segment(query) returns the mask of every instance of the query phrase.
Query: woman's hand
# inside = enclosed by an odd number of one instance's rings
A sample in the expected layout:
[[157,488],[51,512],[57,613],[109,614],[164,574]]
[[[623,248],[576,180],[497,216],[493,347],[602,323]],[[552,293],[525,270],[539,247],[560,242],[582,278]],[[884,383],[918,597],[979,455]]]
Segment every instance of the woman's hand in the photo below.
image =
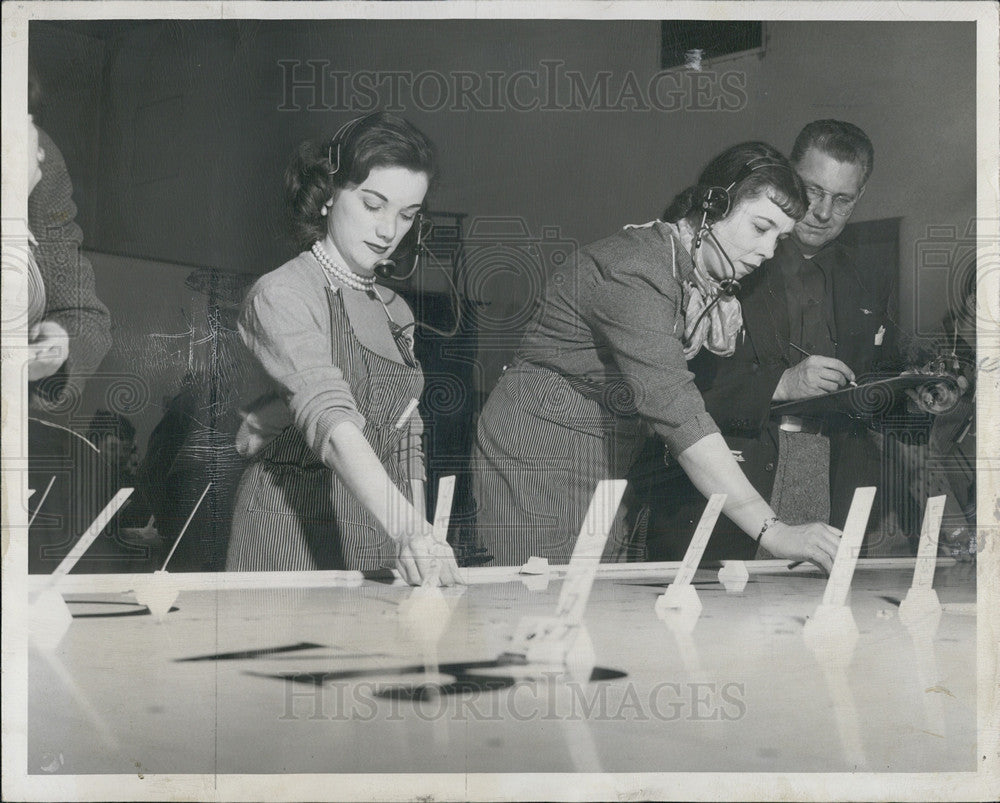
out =
[[28,368],[29,374],[29,381],[37,381],[51,376],[61,367],[68,357],[69,349],[69,338],[65,329],[57,322],[50,320],[45,320],[32,327],[29,333],[29,345],[30,359]]
[[765,533],[761,541],[762,546],[777,557],[812,562],[829,575],[841,539],[841,532],[833,527],[819,522],[793,526],[776,521]]
[[415,526],[413,531],[401,534],[397,539],[397,568],[404,580],[412,585],[450,586],[461,584],[456,561],[452,550],[446,541],[435,539],[432,525],[422,521]]

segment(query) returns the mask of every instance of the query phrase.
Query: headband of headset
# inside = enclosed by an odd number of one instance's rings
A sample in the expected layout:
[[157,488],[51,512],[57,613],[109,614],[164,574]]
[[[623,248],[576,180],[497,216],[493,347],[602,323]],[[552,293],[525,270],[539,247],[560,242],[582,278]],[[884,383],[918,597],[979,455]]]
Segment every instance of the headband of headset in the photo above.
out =
[[328,160],[330,164],[330,175],[333,176],[339,172],[341,167],[341,150],[344,143],[356,127],[362,122],[378,114],[378,112],[370,112],[370,113],[351,119],[346,123],[335,133],[328,146]]
[[698,208],[706,217],[709,222],[716,222],[725,216],[731,208],[731,192],[735,186],[742,182],[754,171],[767,167],[787,167],[785,164],[769,156],[759,156],[749,160],[742,166],[733,180],[727,187],[711,186],[703,190],[698,201]]

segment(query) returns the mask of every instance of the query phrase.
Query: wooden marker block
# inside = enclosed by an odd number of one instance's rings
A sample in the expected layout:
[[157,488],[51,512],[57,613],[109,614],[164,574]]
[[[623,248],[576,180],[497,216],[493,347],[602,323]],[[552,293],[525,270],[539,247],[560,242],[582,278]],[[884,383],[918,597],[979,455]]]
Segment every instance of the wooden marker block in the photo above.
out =
[[582,619],[609,532],[627,485],[625,480],[606,480],[599,483],[590,504],[565,575],[555,616],[537,617],[524,617],[517,623],[510,647],[497,659],[502,662],[556,665],[572,672],[577,676],[589,675],[594,659],[591,641],[582,624]]
[[535,592],[546,591],[551,576],[550,569],[547,559],[542,557],[532,556],[520,569],[518,574],[523,585],[529,590]]
[[876,491],[875,487],[863,487],[856,490],[822,600],[811,618],[806,622],[804,633],[808,643],[817,644],[821,641],[838,641],[833,650],[844,649],[849,643],[852,652],[857,636],[857,628],[846,602]]
[[726,499],[726,494],[713,494],[708,501],[674,581],[656,601],[654,608],[657,614],[662,617],[672,610],[682,610],[700,612],[702,605],[694,588],[690,585]]
[[733,594],[742,593],[749,579],[749,573],[744,562],[740,560],[726,560],[718,573],[719,580],[725,588],[727,593]]
[[49,587],[39,593],[29,606],[29,632],[32,642],[45,651],[53,651],[65,635],[72,621],[72,616],[62,596],[55,588]]
[[946,500],[944,495],[928,499],[922,526],[914,574],[911,586],[899,609],[900,620],[909,628],[920,626],[921,622],[932,625],[935,629],[942,610],[941,605],[933,585],[936,563],[938,539]]
[[162,569],[144,577],[141,582],[137,582],[134,592],[137,602],[142,605],[146,606],[157,622],[162,622],[179,595],[181,583],[170,573]]

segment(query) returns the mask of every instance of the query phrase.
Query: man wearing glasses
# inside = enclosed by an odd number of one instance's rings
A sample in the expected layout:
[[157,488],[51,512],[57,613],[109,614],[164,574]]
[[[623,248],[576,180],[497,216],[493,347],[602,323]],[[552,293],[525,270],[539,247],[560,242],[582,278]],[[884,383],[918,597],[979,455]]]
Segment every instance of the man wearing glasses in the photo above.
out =
[[[861,129],[847,122],[824,120],[809,123],[796,138],[790,158],[806,187],[811,207],[786,240],[779,242],[773,258],[743,281],[739,296],[745,325],[733,356],[725,359],[704,351],[688,363],[709,410],[751,482],[785,522],[796,523],[822,519],[842,528],[856,486],[879,483],[879,457],[863,423],[787,417],[775,421],[770,414],[771,404],[823,395],[854,383],[856,378],[894,363],[895,271],[874,275],[859,270],[853,250],[837,241],[863,194],[875,160],[872,143]],[[669,489],[649,479],[655,471],[648,465],[644,476],[635,477],[638,493],[649,506],[646,557],[652,560],[680,560],[705,501],[683,477],[669,481]],[[707,558],[753,558],[754,545],[725,519],[721,519],[705,553]],[[878,522],[878,511],[873,510],[871,521]]]

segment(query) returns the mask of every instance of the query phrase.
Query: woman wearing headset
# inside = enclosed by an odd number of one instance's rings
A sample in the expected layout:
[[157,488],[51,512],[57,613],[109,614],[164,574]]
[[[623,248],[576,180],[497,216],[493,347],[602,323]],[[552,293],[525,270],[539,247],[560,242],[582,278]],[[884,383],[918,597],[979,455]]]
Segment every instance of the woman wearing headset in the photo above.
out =
[[[702,494],[727,493],[724,513],[775,556],[811,561],[829,571],[840,533],[825,524],[786,526],[749,484],[706,409],[685,363],[703,347],[723,356],[732,353],[743,324],[736,294],[739,280],[772,256],[777,239],[787,235],[808,207],[802,183],[783,156],[765,143],[751,142],[729,148],[706,167],[697,184],[676,197],[661,221],[626,228],[585,248],[549,277],[545,296],[521,344],[516,361],[494,389],[479,420],[471,465],[477,539],[500,565],[519,565],[535,554],[560,564],[567,561],[598,480],[625,477],[650,429],[656,433]],[[623,546],[623,517],[620,511],[605,553],[619,555]]]
[[375,283],[408,232],[419,233],[419,213],[437,168],[433,144],[407,121],[383,112],[349,121],[329,142],[303,144],[286,173],[286,193],[301,254],[256,282],[246,298],[239,324],[240,334],[262,370],[245,410],[236,448],[251,461],[237,491],[227,562],[227,570],[380,569],[395,566],[407,581],[451,584],[459,581],[454,557],[447,543],[435,541],[423,504],[424,463],[420,440],[422,426],[417,407],[424,379],[413,352],[413,315],[402,297]]

